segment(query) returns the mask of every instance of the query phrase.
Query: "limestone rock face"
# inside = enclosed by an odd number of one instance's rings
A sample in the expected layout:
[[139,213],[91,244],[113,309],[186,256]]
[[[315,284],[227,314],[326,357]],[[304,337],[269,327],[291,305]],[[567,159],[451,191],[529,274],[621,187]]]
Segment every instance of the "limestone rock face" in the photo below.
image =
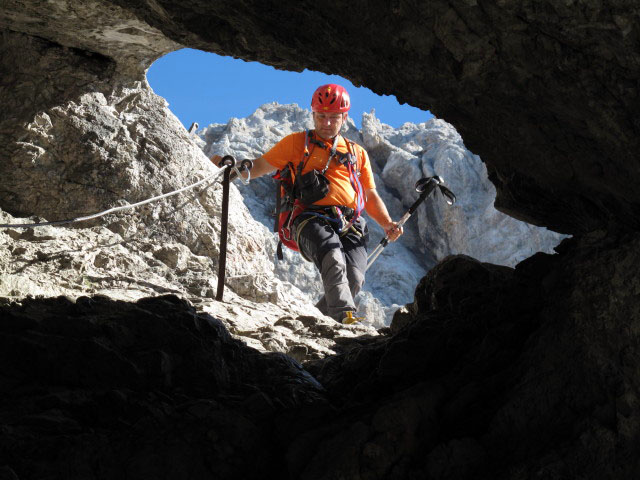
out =
[[417,224],[415,239],[411,248],[419,250],[426,258],[431,259],[430,266],[450,255],[460,253],[468,255],[484,262],[512,266],[539,251],[550,252],[563,237],[514,219],[494,209],[495,189],[488,179],[486,168],[479,157],[468,150],[454,127],[441,119],[434,119],[419,125],[408,123],[395,130],[377,120],[373,114],[364,114],[362,136],[364,143],[377,167],[387,196],[396,193],[404,211],[419,197],[413,188],[419,179],[436,175],[443,177],[445,184],[458,196],[455,204],[450,206],[439,193],[433,194],[417,212],[411,221]]
[[[4,180],[0,189],[1,208],[15,216],[37,215],[51,221],[60,220],[97,212],[116,206],[136,202],[173,191],[214,174],[218,169],[207,160],[172,113],[166,107],[166,102],[151,91],[145,81],[117,88],[108,97],[100,92],[87,93],[41,112],[18,130],[3,132],[3,161],[0,166]],[[155,243],[164,242],[184,245],[190,254],[217,258],[220,226],[220,190],[214,192],[213,178],[207,188],[148,205],[125,216],[113,216],[79,226],[102,224],[121,237],[154,238]],[[270,271],[270,263],[264,253],[263,229],[253,222],[246,209],[240,208],[230,221],[229,274],[233,275]],[[185,258],[167,262],[185,268]],[[242,205],[235,189],[232,194],[234,204]],[[244,235],[232,235],[235,230],[242,230]]]

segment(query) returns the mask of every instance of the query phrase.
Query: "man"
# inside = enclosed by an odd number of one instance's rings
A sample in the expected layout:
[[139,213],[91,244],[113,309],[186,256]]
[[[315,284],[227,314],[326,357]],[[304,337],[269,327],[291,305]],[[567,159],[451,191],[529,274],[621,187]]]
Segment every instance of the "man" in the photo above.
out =
[[[350,106],[350,98],[344,87],[334,84],[320,86],[314,93],[311,102],[315,130],[295,133],[282,139],[271,149],[255,161],[251,173],[252,178],[285,168],[289,162],[301,177],[314,170],[321,173],[328,181],[328,193],[323,198],[301,208],[302,212],[293,220],[293,230],[301,254],[307,259],[314,262],[321,274],[325,295],[316,306],[324,313],[343,323],[349,324],[359,320],[356,316],[354,298],[363,285],[367,261],[366,247],[368,232],[364,219],[359,215],[362,208],[383,228],[390,241],[395,241],[404,231],[390,217],[386,207],[376,190],[368,154],[361,146],[345,140],[339,133],[346,120]],[[217,164],[222,157],[214,155],[211,160]]]

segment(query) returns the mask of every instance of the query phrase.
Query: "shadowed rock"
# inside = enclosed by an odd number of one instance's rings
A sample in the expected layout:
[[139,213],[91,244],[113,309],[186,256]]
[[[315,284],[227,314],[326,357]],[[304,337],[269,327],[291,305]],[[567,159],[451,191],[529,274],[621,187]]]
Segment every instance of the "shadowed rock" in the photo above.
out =
[[[300,470],[302,478],[329,478],[373,467],[371,478],[496,479],[536,478],[541,475],[549,478],[632,479],[640,473],[637,440],[640,434],[639,385],[636,372],[640,359],[640,338],[637,333],[640,306],[629,298],[639,292],[640,284],[630,264],[640,261],[640,238],[636,235],[607,239],[605,248],[600,237],[563,243],[560,255],[539,254],[511,269],[482,263],[462,255],[448,258],[431,271],[421,282],[396,334],[383,343],[379,342],[342,355],[307,364],[307,368],[327,389],[328,396],[342,407],[342,414],[328,425],[304,436],[306,451],[313,452]],[[340,462],[329,462],[334,451],[347,451]]]
[[187,303],[170,296],[127,303],[100,297],[82,297],[73,303],[64,298],[24,301],[22,305],[0,306],[0,396],[0,459],[22,478],[260,478],[281,473],[284,463],[279,442],[296,430],[286,426],[285,416],[308,409],[303,417],[311,421],[328,407],[321,386],[292,359],[277,353],[263,354],[232,339],[221,323],[210,316],[196,313]]
[[[640,477],[639,295],[640,225],[638,82],[640,60],[638,6],[632,2],[472,1],[338,1],[329,6],[315,2],[202,1],[102,2],[8,0],[0,8],[0,209],[23,217],[113,206],[124,192],[135,198],[175,186],[205,162],[196,152],[178,169],[183,176],[154,183],[146,171],[170,164],[161,139],[166,132],[182,146],[188,144],[185,133],[155,125],[135,100],[148,93],[143,73],[156,57],[185,45],[299,71],[305,68],[340,74],[375,91],[429,110],[454,125],[470,150],[482,157],[497,191],[496,207],[513,216],[574,236],[554,256],[537,255],[512,270],[457,256],[443,262],[421,284],[394,337],[363,339],[342,355],[307,364],[324,389],[293,361],[282,354],[260,354],[228,339],[218,322],[168,298],[132,304],[103,300],[25,300],[21,306],[2,306],[0,361],[0,475],[6,478],[250,478],[288,475],[294,478],[368,478],[493,479],[552,478],[631,479]],[[175,223],[158,238],[178,240],[199,256],[216,243],[203,214],[197,228]],[[95,132],[91,135],[60,135],[57,126],[73,117],[69,131]],[[137,167],[121,177],[123,148]],[[0,244],[5,260],[31,252],[23,245],[9,252]],[[148,227],[168,210],[140,215]],[[215,201],[201,202],[209,216],[217,212]],[[242,265],[262,272],[266,255],[252,265]],[[173,260],[156,247],[157,263]],[[100,266],[114,259],[108,257],[91,259]],[[88,169],[82,158],[101,159]],[[123,233],[128,225],[111,226]]]

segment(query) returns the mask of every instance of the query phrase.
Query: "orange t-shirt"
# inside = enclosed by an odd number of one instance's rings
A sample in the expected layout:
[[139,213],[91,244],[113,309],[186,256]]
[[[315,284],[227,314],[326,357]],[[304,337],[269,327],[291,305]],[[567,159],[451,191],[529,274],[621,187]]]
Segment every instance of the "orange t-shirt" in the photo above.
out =
[[[330,205],[345,206],[356,209],[356,193],[351,184],[347,167],[340,164],[334,156],[325,174],[330,183],[329,192],[326,197],[314,204],[317,205]],[[298,132],[286,136],[262,156],[268,163],[279,170],[283,168],[290,162],[294,165],[294,172],[297,172],[297,166],[303,159],[306,132]],[[360,174],[359,178],[364,192],[375,187],[373,176],[369,159],[365,150],[357,144],[353,144],[353,151],[357,159],[357,168]],[[309,141],[308,149],[310,153],[302,172],[303,174],[315,169],[321,172],[325,168],[332,143],[324,142],[328,149],[320,147]],[[338,152],[344,153],[348,151],[344,138],[340,136],[337,148]],[[321,141],[318,137],[314,133],[314,138]]]

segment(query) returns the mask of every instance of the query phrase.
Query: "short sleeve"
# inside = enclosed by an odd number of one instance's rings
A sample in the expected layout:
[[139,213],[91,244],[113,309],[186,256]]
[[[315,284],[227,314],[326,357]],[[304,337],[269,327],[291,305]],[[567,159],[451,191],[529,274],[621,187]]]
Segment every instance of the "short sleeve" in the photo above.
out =
[[372,170],[369,158],[367,153],[365,149],[360,147],[359,150],[360,150],[363,161],[360,171],[361,174],[360,179],[362,186],[365,190],[370,189],[374,189],[376,188]]
[[261,156],[271,165],[279,170],[283,168],[296,157],[294,150],[296,134],[290,134],[282,139],[277,143],[268,151]]

